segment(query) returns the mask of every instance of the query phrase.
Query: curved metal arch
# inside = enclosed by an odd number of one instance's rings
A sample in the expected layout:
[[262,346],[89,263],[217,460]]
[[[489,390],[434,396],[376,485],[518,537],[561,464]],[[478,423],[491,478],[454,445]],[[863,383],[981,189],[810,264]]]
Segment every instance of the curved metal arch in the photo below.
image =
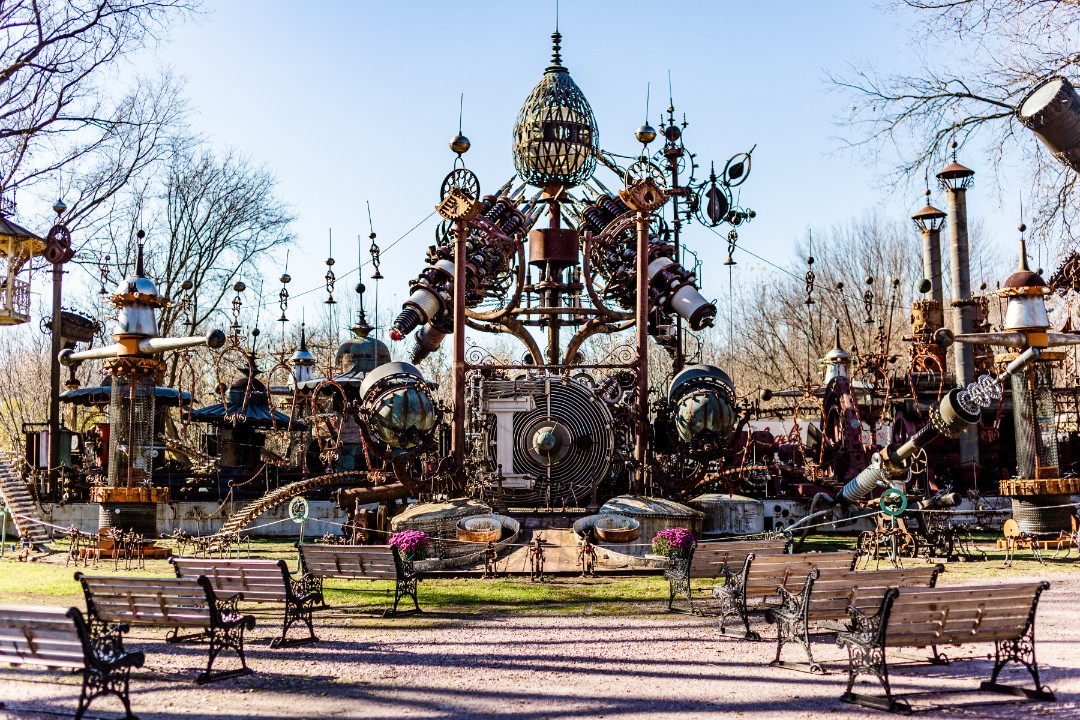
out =
[[636,325],[636,320],[631,319],[617,322],[611,322],[602,318],[592,318],[584,324],[571,339],[564,354],[563,363],[567,365],[572,364],[573,359],[578,351],[589,338],[597,334],[612,334],[626,330]]

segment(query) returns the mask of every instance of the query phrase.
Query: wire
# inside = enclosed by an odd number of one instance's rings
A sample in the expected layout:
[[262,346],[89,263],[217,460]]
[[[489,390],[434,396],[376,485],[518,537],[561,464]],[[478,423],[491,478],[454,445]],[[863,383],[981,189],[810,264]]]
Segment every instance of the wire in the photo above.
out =
[[[382,249],[381,253],[385,253],[407,237],[436,214],[436,210],[432,212],[413,226],[402,235]],[[320,285],[307,290],[290,296],[290,300],[308,295],[324,289],[325,285]],[[343,280],[367,265],[371,264],[371,259],[363,262],[356,268],[350,270],[335,279],[338,281]],[[275,299],[263,306],[268,306],[277,302]]]

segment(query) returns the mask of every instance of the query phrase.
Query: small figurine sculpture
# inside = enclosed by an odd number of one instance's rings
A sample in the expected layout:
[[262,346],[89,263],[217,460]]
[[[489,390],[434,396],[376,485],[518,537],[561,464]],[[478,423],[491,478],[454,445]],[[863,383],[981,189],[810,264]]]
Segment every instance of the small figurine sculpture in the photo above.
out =
[[544,578],[544,551],[542,546],[544,539],[542,535],[537,535],[532,541],[529,548],[530,578],[532,582],[543,582]]

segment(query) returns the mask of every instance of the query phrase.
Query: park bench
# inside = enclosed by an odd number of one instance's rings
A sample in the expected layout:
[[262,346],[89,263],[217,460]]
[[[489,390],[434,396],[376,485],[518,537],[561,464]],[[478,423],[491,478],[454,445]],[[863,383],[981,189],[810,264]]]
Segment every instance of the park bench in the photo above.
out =
[[327,545],[299,544],[302,572],[313,579],[312,587],[322,593],[322,581],[327,578],[358,580],[393,580],[395,584],[395,594],[392,608],[386,611],[383,615],[395,616],[401,598],[409,597],[413,600],[415,612],[420,612],[417,596],[417,585],[422,576],[413,569],[411,564],[403,560],[397,548],[389,545]]
[[[847,630],[848,608],[853,607],[865,613],[876,611],[886,591],[892,587],[904,586],[933,588],[944,566],[939,564],[907,569],[889,569],[869,571],[857,571],[842,569],[815,569],[810,571],[801,592],[793,592],[783,587],[776,589],[782,602],[780,607],[766,611],[766,620],[777,625],[777,653],[771,665],[824,673],[823,667],[814,660],[809,638],[811,624]],[[782,661],[781,656],[784,645],[796,641],[803,647],[809,663],[794,663]]]
[[124,705],[127,720],[135,720],[129,701],[129,680],[131,669],[144,666],[144,653],[124,651],[121,634],[127,630],[126,625],[117,625],[92,633],[79,609],[41,606],[0,606],[0,663],[78,670],[82,675],[82,687],[75,715],[76,720],[80,720],[94,699],[107,694],[116,695]]
[[[803,585],[812,569],[853,569],[858,554],[854,552],[826,552],[791,555],[764,555],[748,554],[741,569],[736,571],[729,568],[723,570],[723,575],[728,582],[713,588],[713,597],[719,600],[720,634],[750,640],[760,640],[760,635],[749,628],[749,613],[755,610],[764,611],[769,609],[767,600],[776,596],[778,586],[793,590]],[[732,630],[725,627],[727,619],[737,617],[743,623],[744,631]],[[752,607],[750,600],[762,601]]]
[[[196,677],[195,682],[201,684],[249,673],[243,647],[244,630],[254,628],[255,618],[238,612],[237,604],[243,597],[241,592],[220,600],[206,576],[195,578],[158,578],[114,576],[106,577],[89,577],[77,571],[74,578],[82,584],[87,608],[87,617],[92,629],[95,624],[107,626],[117,623],[170,629],[166,637],[166,642],[179,642],[192,639],[208,639],[209,655],[206,671]],[[226,648],[234,650],[240,658],[242,669],[213,673],[213,664],[218,655]],[[199,630],[196,634],[183,636],[179,635],[181,628]]]
[[766,540],[720,541],[694,544],[689,550],[687,558],[676,558],[664,571],[665,578],[669,581],[669,600],[668,609],[672,611],[675,598],[679,595],[686,597],[692,612],[696,612],[693,602],[691,581],[695,579],[720,579],[725,568],[742,567],[748,554],[763,555],[775,555],[787,553],[790,542],[787,538]]
[[[280,603],[284,605],[282,635],[271,642],[273,648],[293,646],[319,640],[313,632],[312,615],[313,605],[322,604],[322,592],[308,575],[294,581],[284,560],[209,559],[182,557],[173,557],[169,560],[174,566],[177,577],[197,578],[204,575],[210,582],[216,594],[226,596],[236,593],[242,593],[244,602],[265,603]],[[308,628],[308,637],[290,640],[286,637],[290,628],[297,621],[303,622]]]
[[[911,712],[910,704],[893,696],[889,683],[886,647],[930,647],[937,662],[948,662],[938,651],[939,646],[995,642],[995,661],[990,680],[981,684],[980,690],[1009,693],[1040,700],[1056,700],[1054,694],[1041,683],[1036,660],[1034,630],[1036,609],[1041,593],[1050,587],[1048,582],[1028,584],[1001,584],[943,589],[909,588],[891,588],[885,594],[876,612],[870,615],[855,607],[848,610],[853,620],[852,630],[838,634],[837,644],[849,650],[849,681],[842,700],[874,708],[900,712]],[[1002,669],[1008,662],[1016,662],[1028,670],[1034,680],[1035,690],[999,684],[997,680]],[[860,674],[875,674],[885,690],[885,697],[852,693],[852,687]]]

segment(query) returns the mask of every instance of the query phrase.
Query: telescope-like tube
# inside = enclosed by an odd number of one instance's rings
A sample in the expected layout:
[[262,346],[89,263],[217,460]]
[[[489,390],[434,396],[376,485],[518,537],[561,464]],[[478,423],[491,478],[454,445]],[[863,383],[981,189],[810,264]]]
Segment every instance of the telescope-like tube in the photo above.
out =
[[906,442],[897,448],[889,446],[874,454],[868,467],[846,484],[839,494],[838,500],[843,504],[854,504],[860,502],[876,488],[886,485],[891,480],[899,479],[906,473],[911,456],[940,436],[957,437],[966,429],[978,423],[983,409],[990,407],[1000,398],[1002,382],[1038,357],[1041,352],[1038,348],[1029,348],[1016,358],[997,376],[984,375],[963,389],[954,388],[942,400],[938,408],[931,412],[931,421],[917,432]]
[[[165,338],[145,338],[138,340],[136,346],[138,354],[148,356],[175,350],[204,345],[213,349],[223,347],[226,338],[222,330],[214,330],[201,337]],[[111,345],[77,352],[69,349],[62,350],[58,356],[59,362],[67,367],[87,361],[111,358],[130,354],[122,343],[115,343]]]
[[1035,87],[1021,103],[1016,112],[1019,121],[1034,132],[1056,159],[1075,171],[1080,172],[1080,97],[1068,80],[1062,77],[1054,77]]
[[141,354],[152,355],[197,346],[204,345],[212,349],[221,348],[225,342],[225,334],[220,330],[213,330],[202,337],[166,338],[149,338],[138,341],[138,349]]

